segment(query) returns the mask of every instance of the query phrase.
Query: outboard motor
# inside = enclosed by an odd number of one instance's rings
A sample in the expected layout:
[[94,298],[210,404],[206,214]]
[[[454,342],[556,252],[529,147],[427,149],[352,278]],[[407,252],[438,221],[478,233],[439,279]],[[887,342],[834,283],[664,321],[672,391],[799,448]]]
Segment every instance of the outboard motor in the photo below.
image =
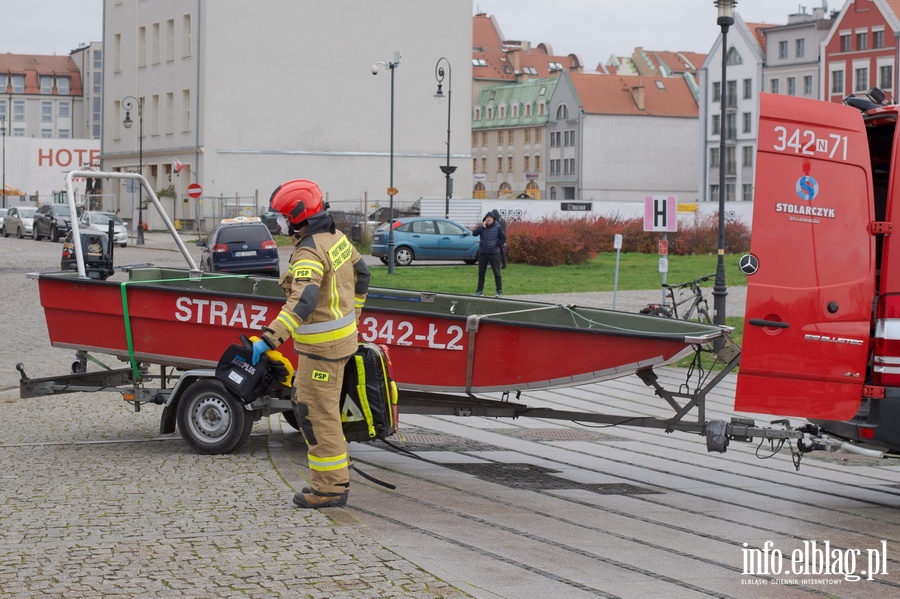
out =
[[[113,238],[114,230],[114,223],[110,220],[108,231],[104,233],[96,230],[79,230],[80,242],[85,264],[85,273],[89,278],[103,280],[114,274],[113,261],[113,244],[109,240]],[[61,270],[77,270],[77,262],[72,230],[70,230],[64,242],[61,263]]]

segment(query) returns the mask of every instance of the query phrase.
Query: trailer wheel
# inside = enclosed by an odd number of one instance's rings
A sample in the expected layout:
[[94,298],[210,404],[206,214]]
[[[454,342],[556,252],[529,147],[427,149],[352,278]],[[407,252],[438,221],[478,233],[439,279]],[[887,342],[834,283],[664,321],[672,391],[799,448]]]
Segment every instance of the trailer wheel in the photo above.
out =
[[203,454],[227,454],[244,445],[252,432],[253,420],[250,414],[225,388],[218,380],[204,380],[193,384],[188,388],[178,402],[177,422],[180,433],[186,442],[197,452]]

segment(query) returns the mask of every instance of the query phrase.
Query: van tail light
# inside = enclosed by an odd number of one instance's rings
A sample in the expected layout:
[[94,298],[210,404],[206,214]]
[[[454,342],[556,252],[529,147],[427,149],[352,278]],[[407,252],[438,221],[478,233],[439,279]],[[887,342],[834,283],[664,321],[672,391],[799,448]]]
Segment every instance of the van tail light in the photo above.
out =
[[227,252],[229,247],[225,244],[215,244],[212,248],[212,252],[217,253],[223,252]]
[[887,294],[879,298],[876,314],[873,365],[873,384],[885,386],[900,386],[900,294]]
[[265,250],[270,250],[277,249],[277,244],[274,240],[270,240],[268,241],[264,241],[262,244],[262,249]]
[[857,427],[857,431],[859,439],[875,439],[875,429],[871,427]]

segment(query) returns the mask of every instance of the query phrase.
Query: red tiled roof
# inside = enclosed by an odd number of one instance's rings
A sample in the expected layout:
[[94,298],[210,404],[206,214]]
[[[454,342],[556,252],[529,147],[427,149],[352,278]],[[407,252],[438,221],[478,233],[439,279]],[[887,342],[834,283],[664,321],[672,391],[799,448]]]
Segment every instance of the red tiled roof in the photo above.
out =
[[763,23],[745,23],[753,36],[754,36],[762,51],[765,55],[766,47],[766,37],[762,30],[768,28],[774,27],[778,25]]
[[[70,80],[70,95],[82,96],[82,85],[80,73],[76,64],[70,56],[54,56],[0,53],[0,73],[25,75],[25,94],[40,94],[39,75],[53,75],[68,76]],[[0,93],[6,93],[7,90],[0,90]]]
[[[552,50],[548,44],[542,44],[532,47],[526,42],[505,39],[494,17],[481,12],[473,17],[473,58],[485,61],[485,66],[473,65],[473,79],[478,80],[503,81],[513,82],[523,78],[543,78],[559,75],[560,69],[551,67],[551,63],[557,63],[565,70],[570,72],[583,70],[583,66],[576,55],[558,56],[551,54]],[[526,69],[533,69],[535,73],[528,73]]]
[[[586,114],[635,115],[698,118],[699,114],[698,104],[685,81],[681,78],[605,75],[593,73],[574,73],[569,75]],[[643,87],[644,109],[640,109],[636,97]]]
[[893,12],[896,17],[900,19],[900,0],[885,0],[886,3]]

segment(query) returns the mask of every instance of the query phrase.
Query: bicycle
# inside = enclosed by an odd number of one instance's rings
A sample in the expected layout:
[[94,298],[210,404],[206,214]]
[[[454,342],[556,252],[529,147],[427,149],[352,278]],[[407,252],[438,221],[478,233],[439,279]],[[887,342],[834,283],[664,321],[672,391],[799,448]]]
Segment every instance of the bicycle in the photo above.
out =
[[[675,285],[663,284],[662,287],[666,290],[668,301],[661,304],[649,304],[639,311],[642,314],[687,320],[692,320],[711,324],[712,320],[709,313],[707,301],[702,292],[701,284],[713,278],[714,273],[694,280]],[[683,296],[688,291],[690,292],[680,300],[676,300],[676,291],[680,291]],[[688,308],[681,308],[683,313],[679,314],[679,308],[689,303]]]

